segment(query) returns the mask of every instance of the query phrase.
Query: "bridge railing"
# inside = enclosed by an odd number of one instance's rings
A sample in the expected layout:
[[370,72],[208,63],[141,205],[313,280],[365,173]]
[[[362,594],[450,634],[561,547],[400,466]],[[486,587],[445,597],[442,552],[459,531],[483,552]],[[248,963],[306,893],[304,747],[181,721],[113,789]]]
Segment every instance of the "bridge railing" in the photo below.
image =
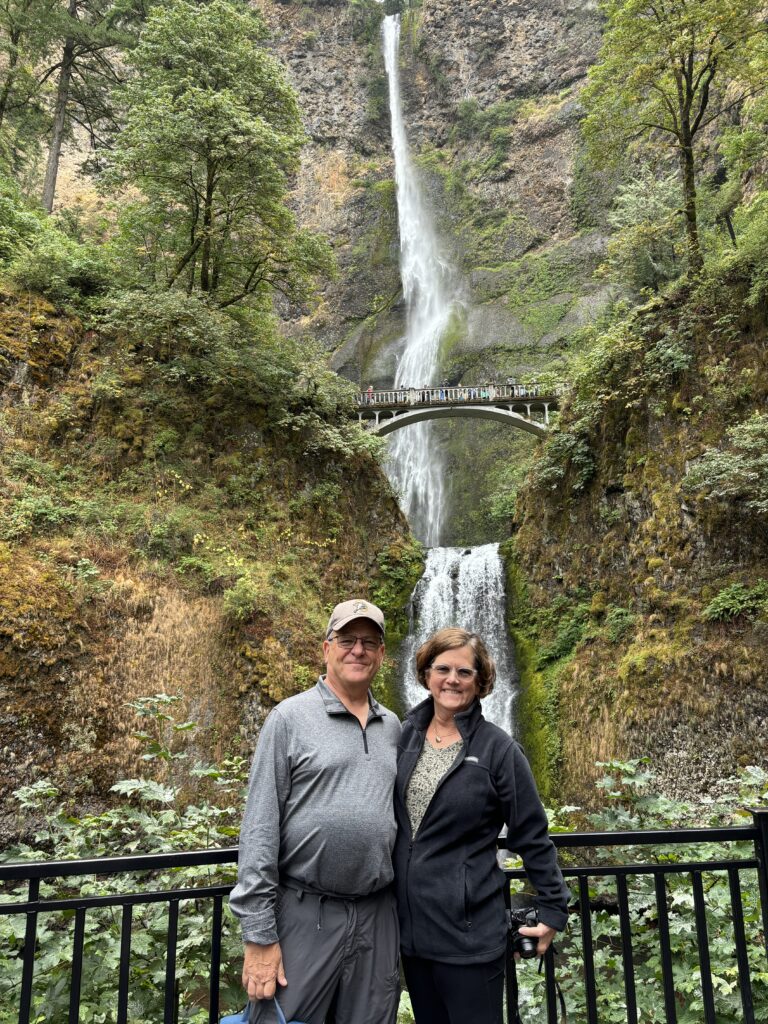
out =
[[[619,1020],[615,1002],[604,1015],[605,982],[622,978],[625,1022],[696,1020],[708,1024],[765,1019],[768,1002],[768,809],[754,813],[753,826],[642,832],[553,834],[558,849],[580,849],[579,863],[565,863],[564,874],[571,887],[570,925],[558,955],[547,954],[542,975],[519,969],[521,999],[536,1019],[559,1020],[555,980],[562,980],[571,1020],[593,1024]],[[0,948],[5,948],[4,974],[0,981],[0,1024],[70,1024],[93,1019],[94,986],[100,985],[100,1019],[109,1024],[174,1024],[178,1021],[215,1024],[222,1010],[234,1012],[242,1000],[238,987],[241,952],[236,927],[224,907],[238,850],[224,849],[113,858],[0,865],[0,881],[5,893],[0,906]],[[733,941],[727,964],[712,957],[710,932],[725,926]],[[650,857],[631,863],[607,861],[606,849],[618,846],[647,850]],[[659,964],[637,940],[638,927],[652,919]],[[734,847],[738,855],[699,856],[703,843]],[[663,999],[663,1010],[655,1017],[645,1006],[650,998]],[[722,903],[722,885],[715,891],[712,880],[727,878],[728,903]],[[607,915],[617,922],[611,934],[600,921]],[[507,870],[513,881],[523,878],[523,871]],[[508,971],[508,999],[514,976]],[[698,963],[691,977],[690,956]],[[231,877],[210,877],[221,870]],[[722,993],[730,985],[729,1000]]]
[[524,385],[512,384],[485,383],[469,386],[404,387],[382,390],[369,390],[358,393],[357,402],[360,407],[402,407],[448,403],[468,403],[547,398],[551,401],[556,399],[562,391],[562,387],[544,386],[534,383]]

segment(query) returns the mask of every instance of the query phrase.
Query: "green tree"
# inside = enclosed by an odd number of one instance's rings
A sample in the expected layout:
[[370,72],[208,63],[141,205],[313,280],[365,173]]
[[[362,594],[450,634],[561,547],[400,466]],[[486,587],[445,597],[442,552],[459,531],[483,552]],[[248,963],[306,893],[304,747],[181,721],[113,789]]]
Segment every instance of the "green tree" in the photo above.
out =
[[657,293],[662,284],[675,278],[680,272],[679,249],[682,243],[680,226],[677,215],[679,195],[677,180],[674,175],[658,177],[649,167],[626,181],[617,191],[612,210],[608,215],[608,222],[614,232],[607,246],[607,260],[601,269],[607,276],[639,291],[647,288]]
[[138,187],[144,198],[122,218],[128,252],[139,253],[142,281],[149,275],[155,286],[202,292],[218,306],[225,307],[276,289],[296,299],[314,271],[329,269],[329,249],[315,237],[299,231],[285,201],[289,177],[296,169],[304,138],[296,98],[278,62],[261,45],[267,31],[259,15],[244,4],[219,0],[200,6],[180,0],[173,0],[150,15],[139,45],[127,59],[134,73],[123,93],[126,120],[104,180],[106,188]]
[[56,0],[1,0],[0,5],[0,155],[7,166],[17,169],[22,155],[33,143],[34,149],[44,130],[44,116],[39,69],[54,42],[56,31]]
[[697,149],[707,128],[729,111],[739,108],[747,98],[763,87],[768,43],[763,22],[764,5],[758,0],[628,0],[602,0],[607,22],[600,59],[590,71],[590,81],[583,96],[588,111],[583,127],[592,153],[600,163],[622,158],[633,144],[650,140],[655,150],[668,145],[677,160],[681,181],[689,266],[695,274],[703,265],[697,210]]
[[121,53],[135,42],[134,31],[144,16],[142,0],[67,0],[66,10],[58,9],[57,16],[59,47],[56,61],[49,66],[42,77],[43,82],[50,80],[56,84],[52,113],[47,162],[42,195],[43,207],[50,213],[53,209],[62,145],[76,124],[86,131],[92,144],[96,146],[103,142],[101,126],[105,124],[115,129],[112,92],[121,81]]

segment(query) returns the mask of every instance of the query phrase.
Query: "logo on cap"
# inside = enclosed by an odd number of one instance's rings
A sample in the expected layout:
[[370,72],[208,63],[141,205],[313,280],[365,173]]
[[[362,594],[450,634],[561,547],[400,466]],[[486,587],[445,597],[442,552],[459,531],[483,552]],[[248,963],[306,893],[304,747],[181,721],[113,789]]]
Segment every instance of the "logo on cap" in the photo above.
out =
[[353,612],[356,613],[361,612],[367,610],[368,606],[364,601],[356,601],[353,605]]

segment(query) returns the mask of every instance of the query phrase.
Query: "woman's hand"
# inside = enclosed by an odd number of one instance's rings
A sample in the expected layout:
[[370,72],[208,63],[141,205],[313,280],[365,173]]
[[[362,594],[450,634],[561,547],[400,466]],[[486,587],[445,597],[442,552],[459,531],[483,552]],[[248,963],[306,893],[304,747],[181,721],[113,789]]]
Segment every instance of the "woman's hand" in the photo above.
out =
[[[519,934],[538,939],[536,954],[542,957],[546,952],[554,938],[556,934],[556,930],[541,922],[534,926],[520,926],[518,930]],[[519,954],[515,954],[515,959],[520,960]]]

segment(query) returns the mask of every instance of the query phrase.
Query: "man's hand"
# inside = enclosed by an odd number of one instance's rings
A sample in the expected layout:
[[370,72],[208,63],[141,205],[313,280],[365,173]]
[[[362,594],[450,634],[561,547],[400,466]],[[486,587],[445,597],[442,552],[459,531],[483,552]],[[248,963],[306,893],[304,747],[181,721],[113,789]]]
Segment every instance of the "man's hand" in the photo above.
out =
[[[518,929],[521,934],[531,937],[538,938],[538,942],[536,952],[537,956],[543,956],[546,952],[556,934],[556,930],[539,921],[538,925],[532,926],[522,926]],[[515,954],[516,961],[520,959],[519,954]]]
[[287,984],[283,968],[280,944],[260,945],[250,942],[245,943],[242,983],[250,1001],[274,998],[277,983],[284,988]]

